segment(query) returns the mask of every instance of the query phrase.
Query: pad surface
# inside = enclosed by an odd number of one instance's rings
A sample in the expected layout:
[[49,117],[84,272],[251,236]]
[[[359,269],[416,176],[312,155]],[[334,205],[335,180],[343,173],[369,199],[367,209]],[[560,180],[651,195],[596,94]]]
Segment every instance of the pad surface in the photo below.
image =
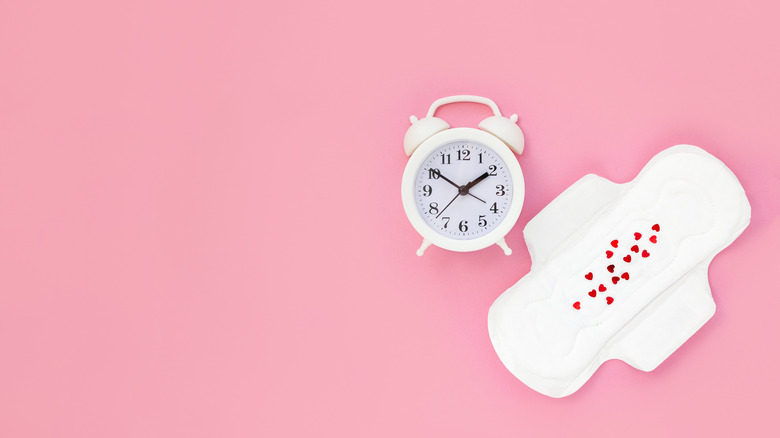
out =
[[533,261],[531,271],[495,301],[488,314],[489,335],[498,355],[512,373],[531,388],[552,397],[566,396],[580,388],[603,362],[610,359],[620,359],[644,372],[652,370],[696,332],[715,312],[707,278],[708,265],[714,256],[733,241],[749,225],[750,207],[742,187],[732,172],[719,160],[697,147],[679,144],[654,156],[634,180],[625,184],[616,184],[595,175],[587,175],[563,192],[529,222],[523,232]]

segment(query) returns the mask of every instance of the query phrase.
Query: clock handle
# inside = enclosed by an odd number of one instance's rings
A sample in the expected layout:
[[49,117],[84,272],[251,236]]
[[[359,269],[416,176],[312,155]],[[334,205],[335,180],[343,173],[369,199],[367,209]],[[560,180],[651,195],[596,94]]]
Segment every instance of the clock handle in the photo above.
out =
[[489,106],[493,112],[495,116],[502,116],[495,102],[487,98],[473,95],[457,95],[437,99],[431,106],[426,117],[432,117],[436,111],[440,106],[452,103],[467,102],[483,104]]
[[506,243],[504,238],[502,237],[496,244],[500,247],[501,247],[504,252],[504,254],[508,256],[512,254],[512,250],[510,249]]

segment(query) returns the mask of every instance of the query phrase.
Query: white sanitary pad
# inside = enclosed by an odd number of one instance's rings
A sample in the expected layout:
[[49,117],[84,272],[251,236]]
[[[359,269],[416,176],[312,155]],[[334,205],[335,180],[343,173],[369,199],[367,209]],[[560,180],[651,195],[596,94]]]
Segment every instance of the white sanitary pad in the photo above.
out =
[[749,224],[751,207],[737,178],[722,162],[697,147],[679,144],[656,155],[632,182],[618,185],[595,175],[587,175],[563,192],[529,222],[524,231],[532,262],[532,270],[496,300],[489,311],[488,322],[490,338],[501,360],[516,377],[535,390],[552,397],[563,397],[578,390],[603,362],[610,359],[619,359],[640,370],[651,371],[695,333],[714,313],[715,307],[708,284],[707,269],[713,257],[732,242]]

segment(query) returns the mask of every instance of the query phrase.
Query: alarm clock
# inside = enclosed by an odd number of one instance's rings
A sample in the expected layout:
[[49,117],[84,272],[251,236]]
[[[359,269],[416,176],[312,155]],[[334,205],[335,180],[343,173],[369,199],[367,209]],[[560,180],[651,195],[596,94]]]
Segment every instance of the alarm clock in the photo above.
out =
[[[448,250],[463,252],[480,250],[496,243],[508,256],[512,252],[503,239],[517,221],[523,204],[525,191],[523,174],[515,154],[520,155],[524,147],[524,135],[517,124],[518,116],[503,117],[494,101],[480,96],[458,95],[435,100],[425,118],[409,117],[412,124],[404,136],[404,150],[409,159],[402,178],[402,203],[407,216],[413,227],[424,239],[416,254],[420,257],[431,244]],[[433,115],[440,106],[460,102],[482,103],[491,108],[493,115],[479,123],[478,128],[464,127],[451,128],[447,122]]]

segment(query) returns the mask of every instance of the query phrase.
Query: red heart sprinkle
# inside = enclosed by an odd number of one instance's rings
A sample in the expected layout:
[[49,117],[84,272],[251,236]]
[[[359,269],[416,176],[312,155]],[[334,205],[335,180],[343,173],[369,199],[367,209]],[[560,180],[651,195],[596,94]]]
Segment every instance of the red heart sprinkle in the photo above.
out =
[[628,255],[627,255],[622,259],[626,262],[629,263],[631,262],[631,258],[630,254]]
[[573,307],[578,310],[581,308],[580,302],[578,301],[573,304]]
[[612,257],[613,256],[613,252],[608,250],[606,251],[606,255],[608,259]]
[[660,232],[660,228],[659,224],[656,224],[652,226],[652,230],[657,231],[655,232]]
[[592,297],[596,297],[597,293],[595,289],[592,290],[587,294]]
[[642,236],[642,234],[638,232],[635,232],[634,234],[635,240],[639,240]]
[[649,256],[650,255],[648,251],[647,250],[643,250],[642,255],[643,258],[645,258]]
[[617,283],[620,279],[619,277],[615,276],[613,276],[611,280],[612,280],[613,284],[617,284]]
[[611,273],[613,273],[615,268],[615,265],[609,265],[607,268],[607,270]]
[[592,272],[590,272],[586,274],[585,277],[587,280],[591,280],[593,279],[593,275]]
[[618,240],[613,240],[611,243],[611,245],[614,247],[612,248],[617,248],[618,246]]
[[635,252],[636,253],[640,252],[639,251],[639,249],[637,245],[635,245],[631,247],[631,251]]
[[626,272],[624,272],[621,276],[623,279],[628,280],[629,280],[629,274]]
[[[606,301],[608,305],[613,304],[611,303],[615,300],[611,297],[607,297],[606,300]],[[578,302],[577,304],[579,304]]]
[[602,292],[606,291],[606,287],[602,284],[600,284],[598,290],[600,291],[598,292]]
[[657,244],[657,237],[658,236],[654,235],[649,238],[649,241],[655,244],[656,242]]

